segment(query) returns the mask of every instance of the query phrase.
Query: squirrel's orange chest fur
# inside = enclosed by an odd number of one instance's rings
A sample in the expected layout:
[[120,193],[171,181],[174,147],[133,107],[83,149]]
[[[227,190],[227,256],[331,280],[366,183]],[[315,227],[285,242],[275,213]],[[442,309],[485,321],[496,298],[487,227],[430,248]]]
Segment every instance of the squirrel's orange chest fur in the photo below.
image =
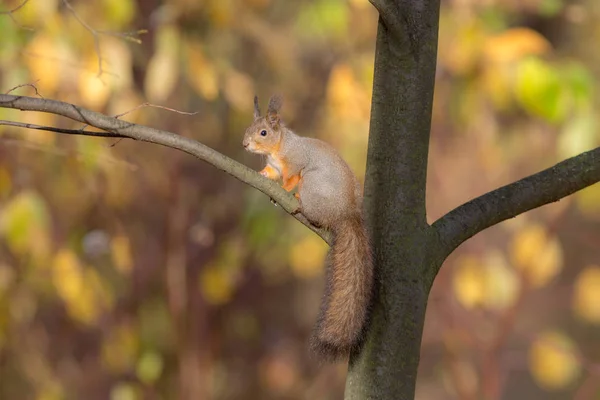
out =
[[273,154],[269,154],[267,160],[267,164],[274,168],[285,180],[285,176],[284,171],[287,172],[287,168],[284,167],[285,164],[283,160],[278,156]]

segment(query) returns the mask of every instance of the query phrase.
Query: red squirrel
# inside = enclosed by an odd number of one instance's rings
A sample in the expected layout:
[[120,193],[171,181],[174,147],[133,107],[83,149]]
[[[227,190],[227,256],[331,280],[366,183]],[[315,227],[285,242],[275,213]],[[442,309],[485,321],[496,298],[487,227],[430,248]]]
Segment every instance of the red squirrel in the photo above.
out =
[[275,180],[282,178],[284,190],[290,191],[297,187],[296,197],[299,201],[301,213],[314,225],[332,232],[333,242],[327,258],[326,287],[319,315],[310,340],[311,349],[325,359],[334,361],[348,355],[352,349],[359,345],[365,328],[372,294],[373,279],[373,265],[371,249],[362,213],[362,187],[349,166],[332,146],[320,140],[298,136],[285,126],[279,114],[282,103],[281,96],[272,96],[269,102],[267,114],[261,118],[258,98],[254,97],[254,121],[245,133],[243,145],[246,150],[267,156],[267,165],[260,173],[267,178]]

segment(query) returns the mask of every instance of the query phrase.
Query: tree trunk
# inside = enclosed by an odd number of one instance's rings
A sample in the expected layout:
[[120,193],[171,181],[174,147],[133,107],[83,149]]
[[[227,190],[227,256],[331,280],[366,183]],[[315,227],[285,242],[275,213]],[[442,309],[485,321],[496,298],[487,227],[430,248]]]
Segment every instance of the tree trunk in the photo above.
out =
[[482,230],[527,211],[555,201],[600,181],[600,148],[594,149],[535,174],[485,194],[456,208],[431,225],[427,224],[425,195],[428,152],[436,63],[439,14],[439,0],[370,0],[379,12],[372,108],[365,188],[365,203],[367,220],[371,233],[377,279],[370,324],[363,344],[350,358],[345,397],[352,400],[379,399],[410,400],[414,399],[423,328],[428,296],[436,275],[445,258],[464,241]]
[[374,85],[365,189],[365,203],[367,219],[370,226],[376,266],[377,287],[370,326],[363,348],[351,357],[345,393],[346,399],[413,399],[420,354],[420,347],[429,290],[431,285],[424,272],[431,269],[431,263],[442,263],[433,256],[437,243],[426,220],[425,195],[428,151],[436,64],[439,0],[377,1],[372,2],[380,13],[376,47]]

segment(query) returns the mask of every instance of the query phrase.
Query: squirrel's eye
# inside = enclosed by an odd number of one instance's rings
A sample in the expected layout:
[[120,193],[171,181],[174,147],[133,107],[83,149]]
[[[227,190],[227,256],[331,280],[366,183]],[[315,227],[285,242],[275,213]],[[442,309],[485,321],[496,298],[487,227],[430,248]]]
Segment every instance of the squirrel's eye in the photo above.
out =
[[267,131],[265,130],[261,130],[260,134],[261,136],[265,136],[267,135]]

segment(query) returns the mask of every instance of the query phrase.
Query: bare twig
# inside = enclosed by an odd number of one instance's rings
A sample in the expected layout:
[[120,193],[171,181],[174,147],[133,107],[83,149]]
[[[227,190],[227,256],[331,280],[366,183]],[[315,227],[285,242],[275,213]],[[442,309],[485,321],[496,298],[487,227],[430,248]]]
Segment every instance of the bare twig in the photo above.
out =
[[[163,109],[174,112],[180,114],[192,116],[197,114],[199,112],[186,112],[163,106],[157,105],[151,103],[145,102],[129,110],[119,114],[113,115],[114,118],[119,118],[125,115],[144,107],[150,107]],[[89,126],[89,124],[84,124],[79,130],[83,130]],[[113,147],[121,141],[119,140],[110,146]]]
[[21,4],[14,8],[8,11],[4,11],[0,12],[0,15],[8,15],[13,13],[17,11],[27,4],[29,0],[24,0]]
[[87,30],[92,34],[94,42],[94,46],[98,57],[98,77],[102,76],[103,70],[102,61],[103,61],[100,44],[98,32],[83,20],[78,14],[72,6],[68,0],[63,0],[63,2],[68,9],[76,20]]
[[[54,100],[29,97],[0,94],[0,107],[29,111],[38,111],[63,116],[108,132],[106,133],[90,133],[95,136],[125,137],[137,140],[158,144],[185,152],[201,159],[257,189],[276,201],[278,205],[320,236],[327,242],[331,243],[329,233],[312,225],[299,211],[298,201],[275,182],[267,179],[249,168],[197,141],[165,131],[125,121],[99,113],[71,104]],[[78,130],[71,130],[68,134],[80,134]],[[59,130],[58,133],[68,133]]]
[[120,38],[124,40],[132,42],[137,44],[141,44],[143,42],[137,36],[148,33],[148,29],[140,29],[135,31],[129,32],[117,32],[101,30],[96,30],[97,33]]
[[114,116],[115,118],[119,118],[127,114],[137,110],[144,107],[149,107],[158,108],[174,112],[179,114],[191,116],[198,114],[198,112],[188,112],[182,111],[167,107],[146,102],[145,102],[125,112],[115,115]]
[[13,14],[13,13],[17,11],[27,4],[29,0],[24,0],[23,2],[16,7],[10,10],[0,12],[0,15],[7,15],[13,22],[14,23],[21,28],[27,30],[32,30],[34,29],[23,25],[17,21]]
[[88,131],[81,129],[69,129],[59,128],[47,126],[43,126],[32,124],[12,121],[0,120],[0,125],[11,126],[51,132],[58,133],[74,135],[78,135],[98,137],[125,138],[130,138],[127,136],[121,135],[109,132],[93,131]]
[[98,72],[97,76],[100,77],[104,73],[103,64],[103,60],[100,43],[100,34],[108,35],[118,37],[138,44],[142,43],[140,39],[135,36],[147,33],[147,30],[143,29],[131,32],[117,32],[98,30],[89,25],[83,18],[82,19],[71,4],[69,0],[62,0],[63,3],[76,20],[87,30],[88,30],[93,37],[95,50],[98,58]]
[[26,86],[30,87],[34,89],[35,93],[38,97],[43,98],[43,97],[39,92],[37,87],[35,84],[40,81],[38,80],[35,81],[31,83],[27,83],[18,85],[5,92],[5,94],[9,94],[14,91],[22,87],[26,87]]

